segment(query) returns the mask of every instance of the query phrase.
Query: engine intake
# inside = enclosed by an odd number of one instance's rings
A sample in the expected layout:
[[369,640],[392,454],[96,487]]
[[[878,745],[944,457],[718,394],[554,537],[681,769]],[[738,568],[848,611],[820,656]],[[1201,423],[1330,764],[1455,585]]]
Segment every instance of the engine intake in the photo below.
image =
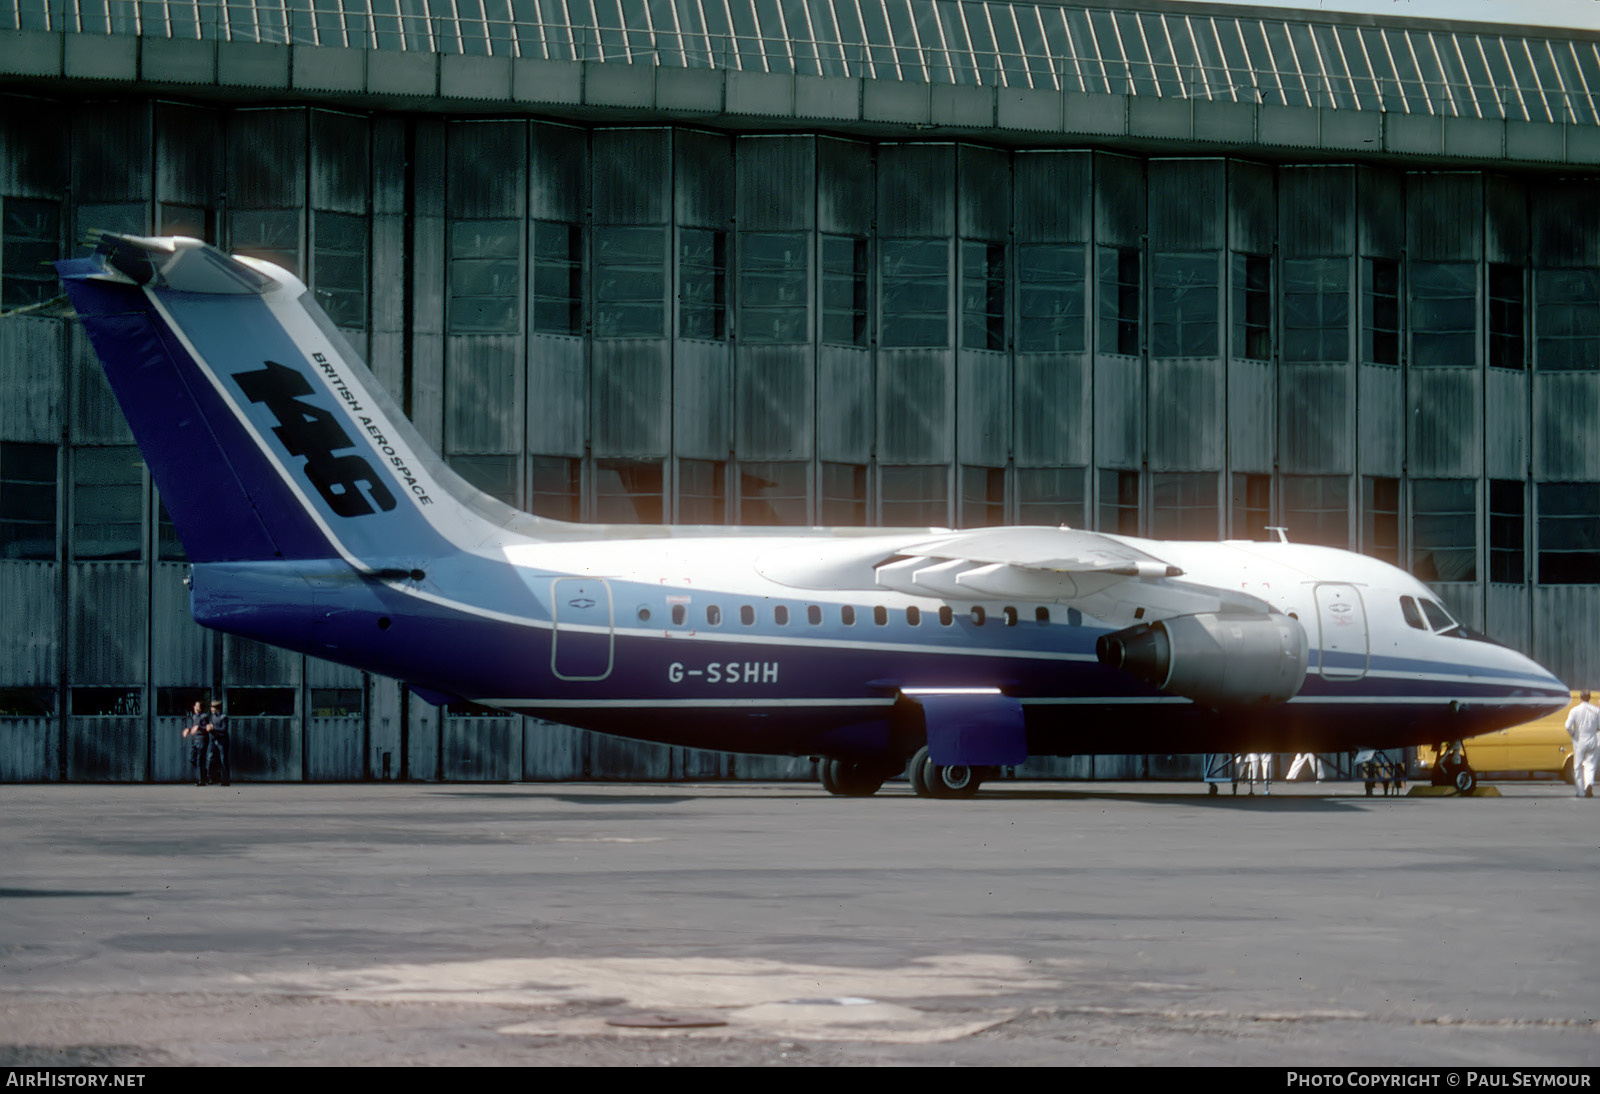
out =
[[1281,615],[1260,616],[1201,613],[1141,624],[1100,637],[1095,650],[1101,663],[1127,672],[1157,689],[1215,707],[1264,706],[1285,702],[1298,693],[1305,679],[1310,648],[1306,633],[1297,620]]

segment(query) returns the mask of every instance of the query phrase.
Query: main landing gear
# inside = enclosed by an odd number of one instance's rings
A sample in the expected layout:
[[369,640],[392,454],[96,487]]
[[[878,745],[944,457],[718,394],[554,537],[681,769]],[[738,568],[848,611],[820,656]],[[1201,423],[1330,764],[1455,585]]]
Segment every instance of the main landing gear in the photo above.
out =
[[895,771],[885,771],[883,766],[839,759],[823,758],[818,762],[818,774],[823,787],[828,793],[839,796],[861,797],[874,795]]
[[963,799],[972,797],[980,786],[984,769],[967,765],[941,766],[932,761],[927,747],[923,746],[913,756],[907,766],[907,776],[915,793],[921,797],[947,799]]
[[[932,762],[928,748],[924,746],[916,752],[906,766],[907,776],[915,793],[920,797],[944,799],[961,799],[973,797],[984,778],[992,769],[965,765],[939,765]],[[853,797],[873,796],[896,771],[878,764],[823,757],[818,763],[818,775],[824,789],[831,795]]]

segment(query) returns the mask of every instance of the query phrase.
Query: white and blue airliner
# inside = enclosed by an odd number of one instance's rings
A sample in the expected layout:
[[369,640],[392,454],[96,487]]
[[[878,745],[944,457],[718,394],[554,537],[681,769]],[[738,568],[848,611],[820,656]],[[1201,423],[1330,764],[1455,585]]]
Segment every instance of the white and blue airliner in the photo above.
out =
[[466,701],[626,737],[734,752],[820,757],[823,785],[836,794],[869,795],[903,769],[920,795],[966,797],[991,770],[1042,754],[1325,752],[1455,741],[1566,707],[1569,689],[1532,660],[1460,626],[1422,583],[1393,566],[1343,550],[1281,542],[1163,542],[1066,528],[920,529],[754,529],[571,524],[521,513],[467,485],[420,437],[297,278],[268,263],[222,253],[194,239],[103,235],[93,255],[56,264],[191,560],[192,614],[203,625],[402,680],[431,703]]

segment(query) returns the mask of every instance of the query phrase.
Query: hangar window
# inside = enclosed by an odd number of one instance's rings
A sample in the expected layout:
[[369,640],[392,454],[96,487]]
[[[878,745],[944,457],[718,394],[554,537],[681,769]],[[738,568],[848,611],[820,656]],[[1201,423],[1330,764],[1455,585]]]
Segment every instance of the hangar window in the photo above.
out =
[[1232,477],[1232,512],[1231,535],[1236,538],[1260,541],[1267,539],[1267,527],[1271,519],[1271,476],[1264,474],[1235,473]]
[[1139,535],[1139,473],[1135,471],[1101,470],[1099,474],[1098,530],[1125,535]]
[[1016,342],[1017,352],[1082,352],[1085,347],[1086,290],[1085,247],[1081,244],[1028,244],[1017,247],[1019,297]]
[[581,492],[581,461],[570,457],[534,455],[529,457],[529,511],[538,515],[564,521],[576,521],[580,519]]
[[583,265],[583,247],[582,230],[579,225],[552,221],[534,221],[532,227],[532,288],[533,298],[531,328],[536,334],[577,335],[582,333]]
[[51,688],[29,687],[0,687],[0,717],[48,717],[54,713],[56,705],[56,691]]
[[679,232],[679,319],[678,336],[685,339],[722,340],[728,336],[727,249],[727,233],[722,231],[684,228]]
[[514,219],[452,221],[449,228],[450,249],[448,323],[451,332],[480,333],[514,333],[519,329],[521,310],[521,247],[522,221]]
[[881,482],[880,495],[883,525],[890,527],[945,527],[948,523],[948,471],[943,465],[928,466],[880,466]]
[[602,523],[624,523],[661,524],[663,514],[663,469],[661,460],[613,458],[594,460],[593,478],[595,519]]
[[1522,266],[1502,263],[1491,263],[1488,270],[1488,302],[1489,364],[1494,367],[1521,370],[1526,369],[1526,346],[1525,323],[1526,299],[1525,276]]
[[666,230],[662,227],[598,226],[593,229],[595,271],[594,286],[594,333],[596,337],[660,337],[664,334]]
[[1538,581],[1542,584],[1600,584],[1600,482],[1542,482],[1536,487]]
[[315,688],[310,690],[311,713],[313,717],[359,717],[363,710],[363,691],[359,688]]
[[521,508],[520,485],[518,478],[519,457],[514,454],[475,454],[471,455],[450,455],[447,459],[449,466],[473,487],[515,508]]
[[1140,253],[1136,248],[1098,247],[1098,333],[1097,350],[1101,353],[1134,356],[1140,353]]
[[61,207],[59,202],[6,197],[0,203],[0,276],[0,306],[7,309],[43,303],[56,295],[56,274],[47,264],[61,257]]
[[1280,499],[1282,519],[1289,539],[1294,542],[1348,548],[1350,541],[1349,518],[1349,479],[1345,476],[1285,475],[1280,479]]
[[1150,535],[1155,538],[1193,540],[1215,540],[1218,535],[1218,476],[1212,472],[1153,473],[1150,478],[1151,496]]
[[741,462],[739,466],[740,524],[804,526],[808,521],[808,481],[810,465],[802,462]]
[[1368,363],[1384,365],[1400,365],[1400,268],[1398,260],[1366,257],[1362,262],[1362,360]]
[[57,445],[0,442],[0,559],[54,560],[57,556]]
[[1343,362],[1349,359],[1349,262],[1343,258],[1310,258],[1306,259],[1284,259],[1281,266],[1283,331],[1281,348],[1283,360],[1293,362]]
[[860,526],[867,523],[867,469],[865,465],[825,462],[821,466],[820,522],[826,526]]
[[739,267],[740,273],[737,335],[741,341],[759,343],[803,343],[808,341],[808,272],[807,237],[801,233],[744,232],[740,236]]
[[89,243],[90,233],[110,232],[127,235],[149,235],[149,206],[143,202],[110,202],[106,203],[83,203],[76,206],[77,229],[76,238],[80,246],[79,254],[87,254],[93,249]]
[[681,524],[720,525],[726,522],[726,462],[720,461],[681,459],[678,464],[678,519]]
[[1525,548],[1526,522],[1526,503],[1524,483],[1520,480],[1490,480],[1489,485],[1489,548],[1490,582],[1522,585],[1526,579]]
[[143,465],[137,448],[133,446],[108,446],[104,447],[80,447],[73,450],[73,530],[71,556],[80,560],[129,560],[142,558],[143,528]]
[[1063,468],[1016,468],[1015,478],[1019,523],[1025,525],[1044,525],[1080,528],[1087,526],[1085,515],[1085,476],[1083,468],[1067,467]]
[[1419,367],[1471,367],[1477,364],[1477,266],[1472,263],[1440,262],[1411,262],[1410,267],[1410,305],[1411,349],[1409,364]]
[[944,239],[885,239],[880,243],[882,311],[880,345],[890,348],[949,346],[949,247]]
[[868,316],[869,306],[867,241],[860,238],[824,235],[820,239],[822,276],[821,293],[821,341],[828,344],[865,347],[868,343]]
[[1600,364],[1600,272],[1592,269],[1548,269],[1535,271],[1535,316],[1537,368],[1548,371],[1593,370]]
[[1151,308],[1150,321],[1151,355],[1157,357],[1214,357],[1219,355],[1219,255],[1208,252],[1194,253],[1156,253],[1151,258]]
[[313,214],[312,269],[314,299],[337,326],[348,328],[364,328],[367,320],[368,248],[368,224],[364,216],[318,211]]
[[1003,244],[967,241],[961,243],[962,310],[962,347],[969,349],[1003,351],[1006,347],[1006,249]]
[[1232,355],[1237,358],[1265,361],[1271,358],[1271,325],[1272,307],[1271,282],[1271,257],[1262,255],[1234,254],[1232,258]]
[[163,203],[158,206],[160,233],[164,235],[186,236],[215,244],[215,215],[212,209],[200,206],[170,203]]
[[302,233],[300,211],[296,209],[267,209],[263,210],[235,210],[228,215],[228,244],[231,251],[275,264],[297,276],[301,276]]
[[136,687],[71,687],[69,693],[69,713],[75,716],[114,717],[138,715],[142,713],[143,703],[143,688]]
[[1362,484],[1362,552],[1396,566],[1400,566],[1400,483],[1397,478],[1379,477],[1364,477]]
[[1410,487],[1412,517],[1411,530],[1411,571],[1424,582],[1475,581],[1476,577],[1478,516],[1476,481],[1467,479],[1411,479]]
[[[249,717],[291,717],[295,714],[297,687],[229,687],[226,692],[227,700],[226,713],[232,718]],[[502,712],[479,708],[496,715]]]
[[961,470],[961,528],[993,527],[1005,523],[1005,472],[1003,468],[963,466]]

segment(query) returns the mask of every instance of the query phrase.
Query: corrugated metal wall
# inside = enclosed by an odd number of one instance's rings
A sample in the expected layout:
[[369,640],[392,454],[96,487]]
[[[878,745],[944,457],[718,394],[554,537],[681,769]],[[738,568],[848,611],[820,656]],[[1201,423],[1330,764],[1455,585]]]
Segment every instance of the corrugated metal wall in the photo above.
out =
[[[735,137],[685,128],[578,127],[523,120],[356,115],[294,106],[223,108],[138,99],[80,108],[9,98],[0,112],[0,199],[61,201],[63,243],[110,217],[154,231],[202,213],[219,241],[266,247],[243,227],[275,216],[277,246],[317,290],[324,216],[353,218],[365,227],[367,278],[346,329],[424,433],[448,457],[505,459],[512,492],[528,500],[530,460],[569,459],[580,475],[579,512],[593,512],[597,459],[662,460],[662,514],[677,516],[679,460],[709,461],[723,468],[725,519],[739,519],[741,461],[806,467],[806,512],[819,517],[822,465],[933,467],[947,473],[946,521],[961,520],[961,470],[1070,469],[1082,473],[1091,522],[1104,468],[1130,471],[1149,474],[1216,474],[1219,534],[1228,531],[1232,474],[1345,477],[1352,543],[1363,541],[1363,479],[1472,479],[1480,488],[1477,579],[1440,586],[1451,608],[1579,682],[1600,683],[1599,584],[1540,587],[1488,580],[1487,481],[1600,481],[1600,372],[1489,368],[1481,325],[1490,263],[1531,270],[1600,268],[1600,190],[1593,182],[1345,164],[1269,165],[1237,160],[897,141],[874,144],[806,133]],[[188,616],[181,558],[163,556],[156,497],[145,482],[139,558],[81,559],[73,552],[74,475],[95,450],[132,443],[79,329],[57,319],[19,318],[0,326],[0,441],[59,445],[61,547],[55,560],[0,560],[0,687],[45,689],[55,714],[0,716],[0,780],[188,778],[175,695],[224,690],[232,702],[271,695],[270,712],[236,719],[234,767],[239,778],[333,780],[367,778],[787,777],[808,771],[805,761],[755,759],[618,741],[536,721],[436,710],[389,681],[198,629]],[[594,278],[597,228],[659,229],[665,258],[659,334],[598,333],[590,292],[578,330],[534,331],[534,229],[543,221],[581,229],[584,278]],[[1479,278],[1477,356],[1426,369],[1367,363],[1358,348],[1366,261],[1469,263]],[[1019,248],[1063,244],[1083,252],[1083,347],[1050,351],[964,340],[963,242],[1007,248],[1006,312],[1015,326]],[[1343,264],[1348,274],[1346,349],[1327,361],[1281,361],[1282,286],[1275,284],[1272,359],[1237,352],[1234,256],[1307,259]],[[784,342],[739,336],[739,268],[745,233],[792,233],[804,241],[806,338]],[[931,241],[946,248],[947,330],[941,344],[882,346],[880,240]],[[1149,345],[1154,255],[1217,263],[1215,353],[1154,356]],[[514,320],[495,331],[460,322],[451,262],[474,223],[513,225]],[[824,237],[864,242],[869,313],[861,340],[819,338]],[[684,233],[722,233],[725,327],[711,335],[680,326]],[[1118,251],[1138,261],[1141,317],[1137,345],[1117,344],[1100,322],[1116,290],[1102,263]],[[1524,533],[1530,574],[1537,545],[1531,484]],[[1051,771],[1123,771],[1108,762],[1068,761]]]

